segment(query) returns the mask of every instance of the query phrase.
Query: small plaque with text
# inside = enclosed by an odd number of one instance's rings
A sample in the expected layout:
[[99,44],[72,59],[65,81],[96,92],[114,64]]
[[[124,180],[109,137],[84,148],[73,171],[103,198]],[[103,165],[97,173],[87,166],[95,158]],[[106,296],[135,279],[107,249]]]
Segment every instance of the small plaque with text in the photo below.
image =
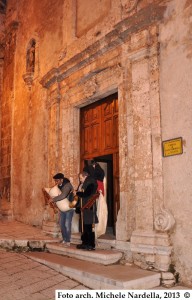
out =
[[172,156],[174,155],[178,155],[183,153],[183,147],[182,138],[180,137],[178,138],[167,140],[162,142],[163,156],[164,157]]

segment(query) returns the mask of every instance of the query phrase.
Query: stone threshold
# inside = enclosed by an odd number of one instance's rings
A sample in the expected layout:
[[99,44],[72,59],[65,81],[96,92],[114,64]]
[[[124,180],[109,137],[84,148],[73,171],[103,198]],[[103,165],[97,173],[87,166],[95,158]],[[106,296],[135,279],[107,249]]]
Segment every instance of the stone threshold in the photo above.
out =
[[97,263],[104,264],[102,265],[107,265],[119,262],[123,255],[120,251],[112,250],[107,250],[97,249],[93,251],[82,250],[76,248],[76,245],[71,245],[70,247],[66,247],[62,244],[58,243],[50,243],[46,244],[46,249],[51,253],[53,253],[66,256],[75,258],[86,261],[91,261]]
[[[127,251],[131,253],[130,244],[130,242],[126,241],[119,241],[114,238],[116,237],[110,237],[110,235],[104,235],[96,239],[96,245],[98,249],[113,249],[118,250],[122,252]],[[80,233],[74,233],[76,234],[72,234],[71,241],[74,244],[80,244],[81,242],[81,237]]]
[[103,265],[68,257],[50,253],[40,252],[26,253],[25,256],[36,261],[41,263],[75,280],[92,289],[110,289],[117,290],[152,289],[160,285],[160,273],[153,272],[140,269],[134,266],[115,265],[111,265],[105,266]]

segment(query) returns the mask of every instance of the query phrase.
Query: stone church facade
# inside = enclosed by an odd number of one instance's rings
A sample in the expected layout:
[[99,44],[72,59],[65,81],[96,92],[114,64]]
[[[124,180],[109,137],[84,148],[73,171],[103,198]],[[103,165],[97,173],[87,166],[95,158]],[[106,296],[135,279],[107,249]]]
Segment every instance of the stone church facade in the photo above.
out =
[[[192,74],[192,2],[188,0],[59,0],[41,1],[9,0],[0,2],[0,43],[1,47],[0,68],[0,136],[1,140],[0,153],[1,157],[0,170],[0,209],[2,214],[28,224],[42,226],[45,208],[42,187],[53,184],[52,177],[55,172],[62,172],[77,186],[79,172],[84,158],[112,156],[112,168],[117,171],[114,176],[117,197],[114,222],[116,248],[130,249],[131,260],[140,267],[159,270],[164,272],[172,270],[178,275],[180,280],[187,285],[192,286],[191,219],[192,207],[191,203],[192,187],[190,177],[192,170],[192,132],[191,104],[192,88],[191,82]],[[90,123],[90,131],[86,132],[86,123],[82,126],[82,110],[109,100],[114,94],[118,104],[118,110],[114,116],[119,120],[115,123],[116,133],[111,133],[110,126],[94,131],[94,122]],[[98,134],[106,141],[102,153],[97,142]],[[168,142],[169,154],[164,154],[163,141],[175,140]],[[174,148],[174,141],[179,144],[179,149]],[[113,135],[115,135],[117,143],[113,145]]]

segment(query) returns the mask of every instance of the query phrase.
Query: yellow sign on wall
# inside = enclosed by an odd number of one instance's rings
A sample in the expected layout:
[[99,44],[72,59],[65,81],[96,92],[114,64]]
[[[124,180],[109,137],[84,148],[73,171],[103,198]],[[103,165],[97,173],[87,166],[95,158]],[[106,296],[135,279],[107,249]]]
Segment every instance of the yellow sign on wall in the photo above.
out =
[[182,154],[183,152],[183,148],[182,139],[181,137],[179,138],[173,139],[164,141],[162,142],[163,154],[164,157],[176,155]]

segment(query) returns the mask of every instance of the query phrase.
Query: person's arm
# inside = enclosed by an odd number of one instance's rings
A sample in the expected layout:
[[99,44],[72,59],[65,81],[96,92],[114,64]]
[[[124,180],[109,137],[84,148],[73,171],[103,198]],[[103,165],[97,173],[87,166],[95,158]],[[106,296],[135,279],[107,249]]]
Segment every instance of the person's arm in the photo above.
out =
[[52,201],[55,202],[60,201],[67,197],[69,193],[72,189],[72,186],[70,182],[66,184],[65,184],[63,188],[62,189],[62,193],[59,195],[55,197],[54,197]]
[[78,197],[79,196],[80,198],[89,197],[93,192],[94,188],[94,184],[92,183],[89,185],[88,185],[84,192],[78,192],[76,193]]

